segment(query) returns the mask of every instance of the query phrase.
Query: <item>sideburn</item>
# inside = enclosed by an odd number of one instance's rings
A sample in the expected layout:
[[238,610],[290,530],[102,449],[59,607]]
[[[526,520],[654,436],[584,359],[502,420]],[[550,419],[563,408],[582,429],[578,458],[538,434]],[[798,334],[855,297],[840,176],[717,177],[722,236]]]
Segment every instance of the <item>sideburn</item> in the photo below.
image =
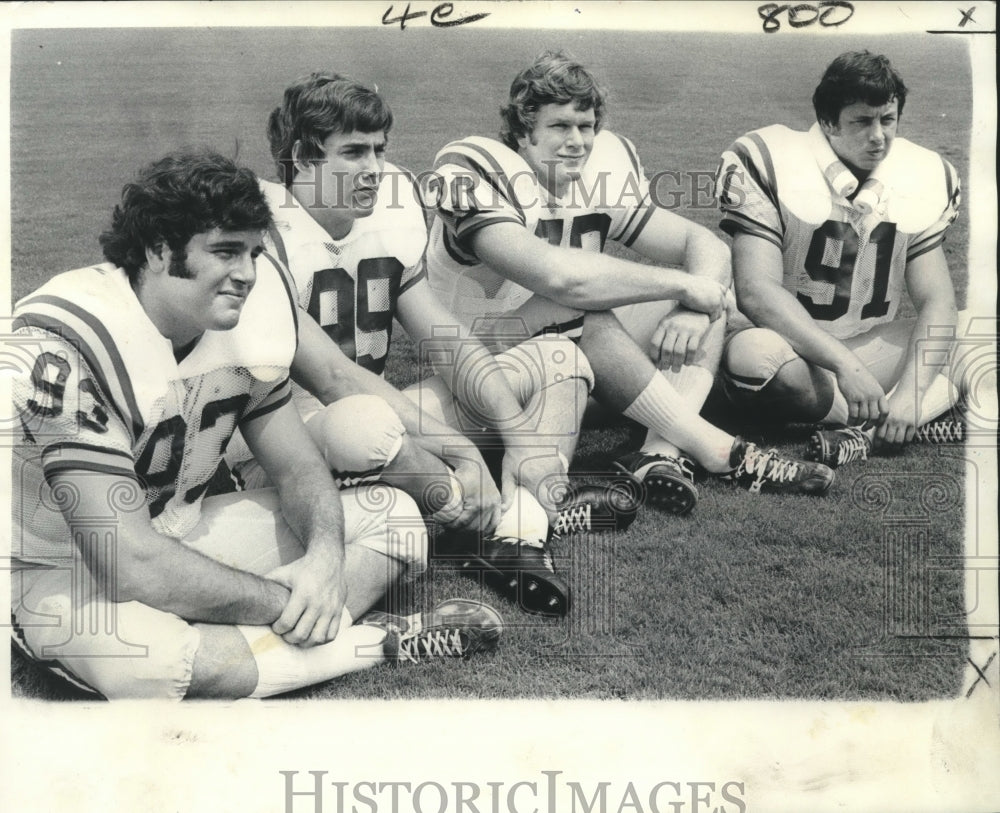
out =
[[192,279],[195,275],[188,266],[186,261],[187,257],[185,245],[175,250],[171,248],[171,257],[168,269],[168,275],[174,277],[184,279]]

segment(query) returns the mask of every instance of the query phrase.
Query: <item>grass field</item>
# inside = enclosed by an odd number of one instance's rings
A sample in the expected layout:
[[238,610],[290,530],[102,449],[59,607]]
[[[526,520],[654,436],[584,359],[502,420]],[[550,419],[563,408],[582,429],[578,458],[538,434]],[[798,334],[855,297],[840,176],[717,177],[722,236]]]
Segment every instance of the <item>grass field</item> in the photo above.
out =
[[[636,142],[647,171],[680,170],[693,179],[713,173],[721,151],[743,131],[779,121],[803,129],[812,121],[809,99],[823,67],[843,49],[866,47],[889,54],[911,88],[901,133],[947,156],[967,180],[970,119],[969,65],[962,42],[908,38],[775,38],[773,48],[761,51],[759,38],[713,35],[461,31],[440,48],[441,32],[430,30],[158,30],[25,31],[14,34],[12,61],[12,297],[18,299],[54,273],[100,260],[96,237],[133,169],[171,148],[210,145],[271,176],[263,123],[289,80],[310,70],[333,68],[378,84],[397,114],[390,159],[417,172],[430,166],[436,149],[457,136],[496,133],[498,107],[514,72],[543,47],[565,47],[591,66],[612,90],[608,127]],[[715,482],[701,484],[701,500],[692,518],[676,519],[645,510],[627,534],[576,539],[557,552],[572,578],[578,608],[567,621],[540,622],[497,600],[509,627],[499,653],[467,663],[440,663],[413,669],[375,670],[298,694],[310,697],[852,698],[918,700],[956,694],[965,653],[961,571],[953,563],[962,553],[965,466],[958,448],[925,446],[841,472],[828,499],[754,498]],[[614,450],[629,440],[627,426],[585,432],[574,471],[599,477]],[[76,696],[34,667],[13,659],[14,691],[27,697]],[[438,569],[408,599],[426,603],[455,594],[475,595],[475,585]],[[945,247],[961,299],[966,287],[967,218],[954,225]],[[684,214],[713,229],[719,219],[708,194],[690,192],[683,197]],[[407,384],[414,369],[406,341],[395,348],[389,377]],[[782,438],[781,448],[800,451],[805,436]]]

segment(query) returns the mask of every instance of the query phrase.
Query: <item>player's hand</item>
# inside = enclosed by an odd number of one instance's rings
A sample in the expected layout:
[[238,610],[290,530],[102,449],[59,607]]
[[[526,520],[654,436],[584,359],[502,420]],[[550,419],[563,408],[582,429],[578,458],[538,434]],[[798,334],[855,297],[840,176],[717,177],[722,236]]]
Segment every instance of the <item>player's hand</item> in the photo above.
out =
[[536,497],[552,523],[557,515],[556,501],[569,489],[569,479],[561,460],[557,455],[543,452],[536,447],[524,446],[508,446],[502,464],[501,479],[502,511],[506,511],[513,505],[516,488],[522,486]]
[[717,282],[706,277],[688,276],[686,280],[685,289],[678,298],[679,302],[690,310],[705,314],[709,317],[709,321],[714,321],[724,314],[727,308],[726,293],[728,289]]
[[651,338],[649,351],[651,359],[663,370],[666,363],[672,371],[679,371],[683,365],[691,365],[711,324],[708,314],[694,312],[684,308],[677,308],[660,321]]
[[500,494],[477,450],[477,460],[470,460],[454,458],[449,461],[454,465],[453,475],[460,485],[459,501],[437,512],[433,516],[436,521],[448,528],[454,530],[480,531],[486,533],[491,533],[499,521],[500,513]]
[[885,421],[875,432],[875,439],[892,447],[898,448],[913,440],[919,418],[919,405],[912,392],[902,393],[898,389],[888,399],[888,416]]
[[883,389],[875,378],[859,360],[854,359],[836,371],[837,383],[848,404],[848,424],[854,426],[860,425],[864,428],[881,425],[889,413],[888,400]]
[[307,553],[299,559],[277,568],[266,574],[266,578],[274,580],[292,592],[281,615],[272,625],[272,630],[290,644],[305,646],[313,646],[333,640],[339,631],[342,612],[347,595],[343,558],[325,551],[318,554]]

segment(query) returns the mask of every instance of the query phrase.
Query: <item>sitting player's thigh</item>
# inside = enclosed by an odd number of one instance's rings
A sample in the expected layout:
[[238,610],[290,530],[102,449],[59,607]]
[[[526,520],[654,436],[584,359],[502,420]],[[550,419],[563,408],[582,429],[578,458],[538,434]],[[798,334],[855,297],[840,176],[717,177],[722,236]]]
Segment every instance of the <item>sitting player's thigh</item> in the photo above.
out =
[[651,339],[660,321],[677,307],[677,301],[671,300],[655,301],[638,303],[622,306],[612,310],[627,332],[644,352],[648,353]]
[[[589,390],[593,385],[593,375],[586,357],[574,342],[562,335],[542,335],[521,342],[510,349],[496,355],[494,359],[522,408],[527,406],[535,396],[547,388],[572,379],[579,379],[585,382]],[[459,405],[442,377],[437,375],[410,386],[404,392],[424,413],[462,432],[477,441],[482,435],[491,441],[495,436],[487,427],[485,402],[480,410],[478,406],[483,395],[475,390],[476,382],[471,380],[465,403]],[[510,420],[518,422],[515,428],[523,431],[524,420],[536,416],[510,415]],[[535,407],[545,406],[536,402]]]
[[406,577],[412,578],[426,571],[428,551],[428,536],[426,524],[415,501],[405,492],[382,483],[367,483],[341,491],[345,528],[345,544],[360,545],[403,563]]
[[[203,502],[201,522],[185,540],[186,544],[207,556],[232,567],[262,576],[280,566],[299,559],[306,551],[281,514],[279,496],[274,488],[210,497]],[[427,539],[426,527],[415,502],[403,492],[380,482],[340,491],[344,514],[344,545],[357,543],[404,562],[412,574],[422,572],[426,561]]]
[[199,631],[174,614],[158,610],[136,601],[116,602],[109,600],[81,560],[75,558],[64,567],[17,570],[12,575],[12,612],[16,642],[27,655],[81,688],[110,698],[148,698],[181,699],[187,692],[200,639]]
[[281,514],[279,498],[275,488],[263,488],[206,498],[203,502],[200,522],[184,540],[185,544],[210,558],[237,569],[261,575],[301,557],[305,551],[298,539]]
[[879,325],[867,332],[844,341],[845,346],[852,351],[875,378],[886,392],[897,383],[902,373],[902,369],[906,361],[906,351],[915,322],[914,318],[896,320]]

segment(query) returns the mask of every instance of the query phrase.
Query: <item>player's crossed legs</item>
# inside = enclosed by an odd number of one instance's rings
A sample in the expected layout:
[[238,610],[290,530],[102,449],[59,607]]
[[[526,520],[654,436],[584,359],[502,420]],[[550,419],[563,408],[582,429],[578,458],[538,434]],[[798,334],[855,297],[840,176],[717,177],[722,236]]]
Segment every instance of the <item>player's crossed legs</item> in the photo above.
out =
[[[729,400],[741,407],[768,413],[773,419],[824,424],[812,434],[804,457],[833,468],[866,460],[872,454],[899,451],[899,444],[879,444],[874,426],[858,427],[846,425],[846,401],[838,389],[835,374],[804,361],[783,337],[769,329],[751,328],[731,335],[725,350],[723,379]],[[990,331],[981,334],[968,311],[961,312],[949,356],[920,400],[919,424],[912,441],[920,443],[962,443],[967,429],[960,405],[972,395],[973,388],[995,391],[996,379],[995,363],[990,361],[984,382],[982,364],[977,362],[984,350],[983,337],[990,338]],[[893,392],[901,376],[915,319],[892,321],[844,342],[874,376],[887,395]],[[929,355],[928,363],[940,364],[942,359]]]

